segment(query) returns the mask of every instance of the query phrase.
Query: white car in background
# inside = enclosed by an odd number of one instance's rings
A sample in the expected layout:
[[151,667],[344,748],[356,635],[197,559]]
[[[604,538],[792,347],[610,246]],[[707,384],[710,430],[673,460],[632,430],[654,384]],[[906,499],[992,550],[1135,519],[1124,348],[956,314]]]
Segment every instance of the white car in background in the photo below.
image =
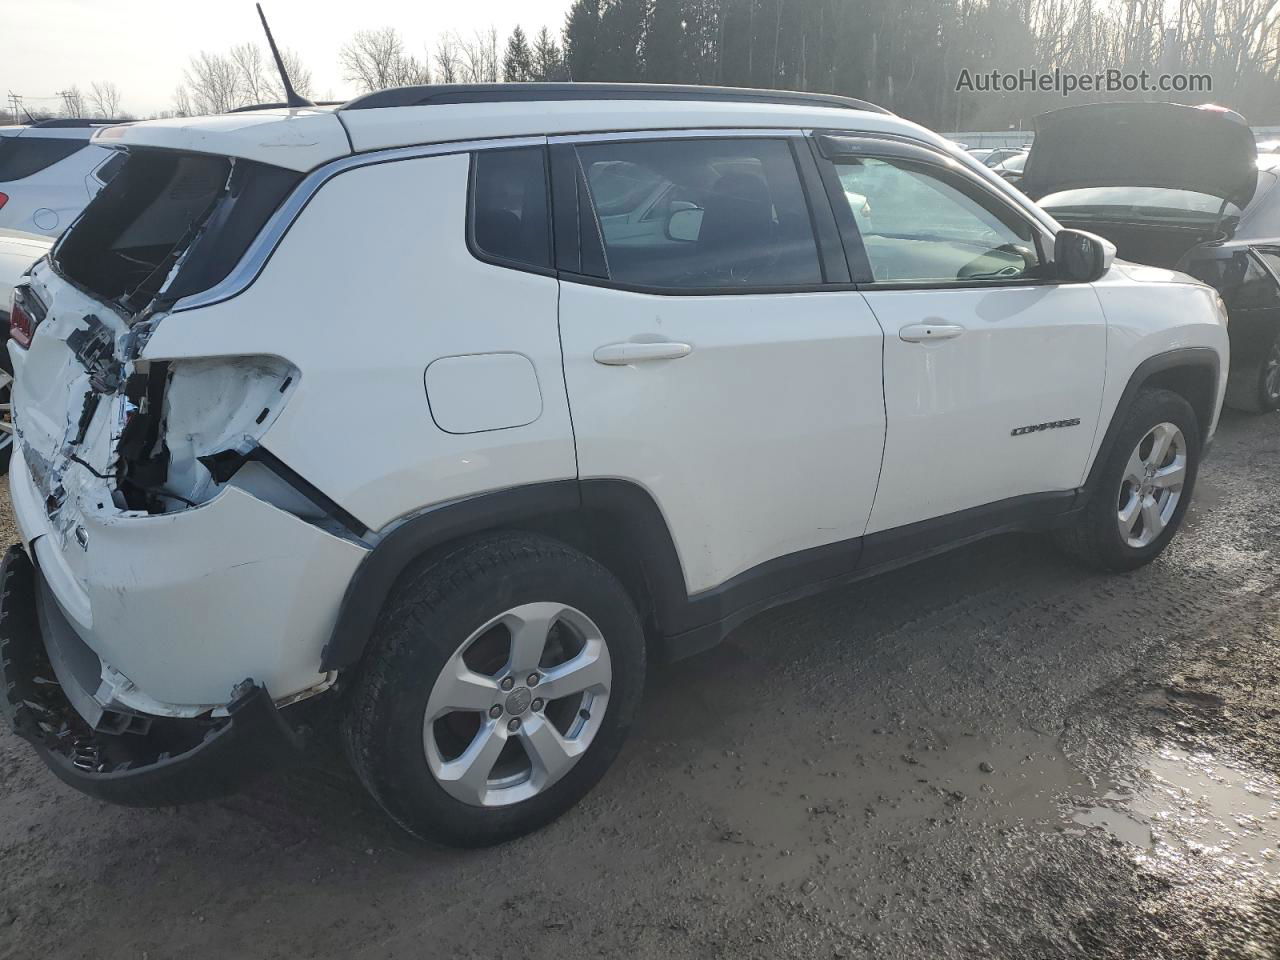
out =
[[122,155],[91,142],[92,133],[117,122],[112,120],[50,119],[29,125],[0,128],[0,228],[56,237],[64,231],[123,163]]
[[[47,254],[53,242],[50,238],[40,235],[0,229],[0,327],[7,336],[10,304],[14,287],[34,262]],[[12,447],[13,434],[10,398],[12,376],[7,351],[0,355],[0,475],[7,473]]]

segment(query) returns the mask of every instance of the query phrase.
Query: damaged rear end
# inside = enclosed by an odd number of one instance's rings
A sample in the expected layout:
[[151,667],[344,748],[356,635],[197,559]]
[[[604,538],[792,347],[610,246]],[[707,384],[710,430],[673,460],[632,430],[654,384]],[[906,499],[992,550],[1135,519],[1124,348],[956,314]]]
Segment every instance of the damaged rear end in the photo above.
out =
[[301,171],[247,157],[131,145],[124,166],[18,292],[25,326],[10,335],[15,431],[11,492],[23,544],[6,555],[0,597],[0,706],[63,779],[103,799],[133,803],[170,803],[237,786],[242,776],[277,759],[295,745],[277,707],[324,690],[332,681],[319,664],[345,586],[368,549],[363,526],[273,456],[265,438],[303,376],[286,357],[245,355],[168,358],[147,353],[152,334],[164,323],[200,324],[201,310],[170,314],[176,301],[210,289],[228,275],[302,177]]

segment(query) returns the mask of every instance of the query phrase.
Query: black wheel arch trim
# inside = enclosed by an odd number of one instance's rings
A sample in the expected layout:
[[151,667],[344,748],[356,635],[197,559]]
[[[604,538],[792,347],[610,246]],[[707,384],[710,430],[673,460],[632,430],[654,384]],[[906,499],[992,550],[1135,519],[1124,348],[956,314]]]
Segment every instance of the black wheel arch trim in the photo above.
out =
[[[1131,374],[1116,406],[1112,412],[1106,431],[1094,457],[1084,488],[1086,492],[1092,492],[1100,480],[1101,472],[1114,447],[1124,416],[1131,407],[1139,391],[1157,375],[1181,368],[1196,368],[1207,369],[1211,372],[1213,388],[1206,419],[1204,410],[1196,409],[1197,418],[1206,420],[1200,424],[1202,452],[1208,443],[1207,434],[1217,400],[1222,374],[1219,354],[1215,348],[1204,346],[1178,348],[1151,356],[1139,364]],[[1188,399],[1195,408],[1194,400]]]
[[418,559],[445,545],[490,531],[520,529],[551,533],[541,524],[549,517],[572,517],[589,530],[601,532],[614,541],[614,556],[637,560],[647,607],[641,611],[657,642],[660,659],[678,659],[714,645],[734,627],[759,612],[839,584],[848,583],[995,533],[1046,528],[1062,519],[1078,502],[1078,491],[1071,490],[1016,497],[871,535],[821,545],[769,560],[707,590],[689,595],[681,562],[664,515],[648,491],[635,483],[616,478],[543,482],[494,492],[439,506],[402,521],[386,533],[361,564],[346,589],[333,631],[322,656],[321,670],[341,670],[359,662],[387,598],[403,571]]

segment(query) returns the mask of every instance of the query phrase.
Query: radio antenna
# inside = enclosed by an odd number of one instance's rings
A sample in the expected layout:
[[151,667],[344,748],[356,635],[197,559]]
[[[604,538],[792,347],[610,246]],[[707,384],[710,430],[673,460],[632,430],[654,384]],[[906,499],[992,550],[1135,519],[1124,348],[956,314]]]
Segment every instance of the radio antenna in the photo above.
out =
[[278,49],[260,3],[255,3],[256,7],[281,79],[285,95],[285,99],[287,107],[298,107],[313,106],[313,102],[296,93],[289,78],[283,59]]

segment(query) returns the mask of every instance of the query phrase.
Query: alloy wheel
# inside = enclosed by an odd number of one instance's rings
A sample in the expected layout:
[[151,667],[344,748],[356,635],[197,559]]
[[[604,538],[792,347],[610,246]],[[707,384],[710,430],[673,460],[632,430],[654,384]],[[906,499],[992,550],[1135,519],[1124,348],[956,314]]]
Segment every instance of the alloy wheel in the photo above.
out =
[[465,639],[442,668],[429,696],[424,716],[423,741],[428,766],[440,786],[453,797],[469,805],[492,807],[519,803],[547,790],[577,764],[603,724],[612,678],[608,646],[599,628],[584,613],[564,604],[544,602],[516,606],[489,621]]
[[1146,547],[1159,537],[1171,521],[1183,494],[1187,468],[1187,445],[1184,435],[1175,424],[1163,422],[1152,427],[1141,439],[1128,459],[1119,489],[1117,521],[1121,535],[1127,545],[1134,548]]

